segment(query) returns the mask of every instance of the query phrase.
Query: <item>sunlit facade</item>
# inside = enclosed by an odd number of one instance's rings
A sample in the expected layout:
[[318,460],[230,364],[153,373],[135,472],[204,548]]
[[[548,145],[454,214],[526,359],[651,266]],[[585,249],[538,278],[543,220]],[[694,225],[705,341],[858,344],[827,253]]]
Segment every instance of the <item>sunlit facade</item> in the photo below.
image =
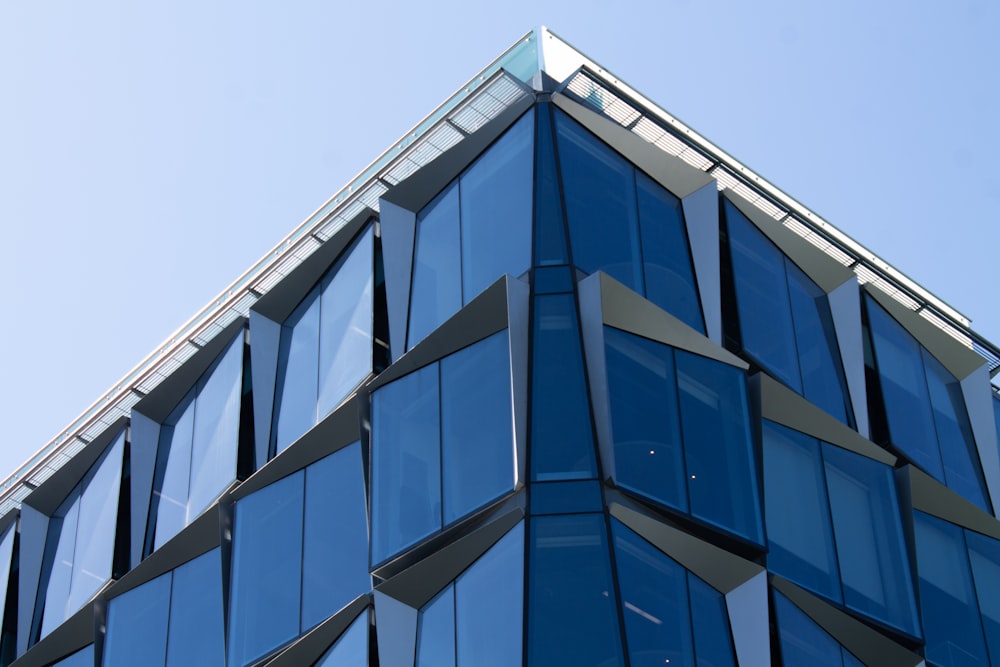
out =
[[1,666],[251,665],[510,666],[961,666],[1000,664],[999,405],[990,384],[994,350],[917,286],[877,273],[837,234],[804,224],[799,205],[739,172],[736,163],[543,28],[527,35],[293,234],[228,304],[208,313],[183,362],[148,368],[96,419],[102,426],[72,452],[54,446],[43,481],[22,474],[23,498],[0,519]]

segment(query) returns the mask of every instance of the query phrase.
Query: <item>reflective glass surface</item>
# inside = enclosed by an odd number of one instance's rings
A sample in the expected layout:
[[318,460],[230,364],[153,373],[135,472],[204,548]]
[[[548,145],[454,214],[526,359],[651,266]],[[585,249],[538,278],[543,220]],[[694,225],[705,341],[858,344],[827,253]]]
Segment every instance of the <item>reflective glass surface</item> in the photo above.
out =
[[223,665],[225,661],[223,606],[222,568],[219,549],[214,549],[174,570],[170,604],[170,614],[167,643],[166,667],[211,667]]
[[373,395],[372,458],[372,562],[376,563],[441,528],[440,434],[438,364],[432,364],[378,389]]
[[824,443],[823,450],[828,490],[842,580],[844,603],[851,608],[914,636],[920,635],[908,561],[904,545],[898,502],[891,469],[880,463]]
[[92,644],[52,664],[50,667],[93,667],[94,663],[94,646]]
[[170,605],[171,573],[168,573],[113,599],[108,606],[107,637],[104,650],[103,663],[106,667],[141,665],[164,665],[167,646],[167,630]]
[[365,667],[369,664],[368,658],[369,621],[367,612],[360,615],[337,640],[325,655],[313,665],[316,667]]
[[460,309],[462,302],[461,267],[461,251],[459,225],[459,190],[457,180],[421,211],[417,218],[417,224],[409,324],[408,348],[413,346]]
[[587,513],[599,512],[603,510],[604,504],[601,488],[601,483],[597,480],[581,480],[577,481],[553,482],[536,482],[530,486],[530,513],[535,514],[554,514]]
[[300,471],[274,483],[240,500],[235,507],[231,597],[229,616],[229,664],[233,666],[245,665],[296,636],[299,630],[301,567],[301,551],[294,546],[302,544],[304,472]]
[[817,440],[769,421],[763,422],[764,480],[765,509],[769,552],[767,558],[768,569],[829,599],[840,602],[842,598],[820,446]]
[[538,516],[532,520],[530,530],[528,629],[528,664],[534,666],[552,665],[605,666],[624,664],[611,572],[605,524],[603,515]]
[[970,561],[976,589],[983,628],[990,656],[994,662],[1000,661],[1000,596],[996,593],[1000,588],[1000,541],[985,536],[971,531],[965,531]]
[[535,213],[534,262],[535,266],[568,264],[562,202],[556,164],[550,104],[542,104],[537,107],[536,117],[537,137],[535,161],[536,172],[535,193]]
[[763,540],[762,524],[749,419],[749,408],[744,374],[740,369],[676,349],[675,355],[683,437],[687,467],[686,471],[691,512],[694,516],[735,532],[758,544]]
[[786,667],[843,667],[842,648],[836,640],[815,623],[798,608],[779,592],[775,591],[773,595],[780,642],[782,664]]
[[615,457],[615,479],[619,485],[655,498],[668,506],[687,511],[688,507],[673,351],[669,347],[610,327],[605,327],[605,349]]
[[928,660],[943,667],[960,667],[990,664],[980,621],[976,595],[962,528],[920,512],[914,512],[914,522],[921,609]]
[[691,620],[694,632],[695,650],[697,657],[696,667],[737,667],[734,651],[725,596],[688,571],[688,582],[691,610]]
[[468,303],[506,272],[516,276],[531,266],[531,242],[534,112],[528,112],[518,121],[460,177],[462,268],[463,303]]
[[315,402],[318,390],[318,342],[320,322],[320,302],[316,292],[311,292],[283,325],[278,360],[279,375],[276,387],[274,441],[273,447],[275,454],[285,449],[315,423],[316,407]]
[[421,610],[419,616],[416,655],[416,667],[455,667],[455,606],[454,583],[444,589]]
[[583,366],[583,360],[574,298],[572,294],[538,296],[534,297],[532,372],[532,407],[530,467],[532,480],[543,481],[592,478],[597,476],[596,459]]

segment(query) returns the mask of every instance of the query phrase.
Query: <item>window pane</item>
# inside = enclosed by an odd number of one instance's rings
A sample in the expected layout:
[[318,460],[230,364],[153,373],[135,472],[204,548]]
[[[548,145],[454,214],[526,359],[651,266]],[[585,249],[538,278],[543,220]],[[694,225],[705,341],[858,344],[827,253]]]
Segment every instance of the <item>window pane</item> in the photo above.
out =
[[602,270],[638,293],[644,294],[636,202],[634,170],[631,164],[561,112],[556,111],[556,126],[559,156],[574,264],[586,273]]
[[744,375],[740,369],[676,349],[676,362],[691,511],[697,517],[759,543],[763,540],[756,475],[748,413],[748,401]]
[[531,478],[538,481],[590,478],[596,477],[597,472],[587,393],[584,377],[580,338],[573,294],[537,296],[534,300],[533,343],[531,449]]
[[304,473],[300,471],[268,486],[240,500],[235,507],[229,646],[229,665],[242,666],[293,638],[299,631],[299,596],[301,581],[301,557]]
[[844,602],[848,607],[895,627],[914,636],[920,636],[908,563],[904,548],[898,501],[890,468],[880,463],[824,443],[823,450],[829,496],[843,587]]
[[223,665],[225,660],[223,616],[223,599],[220,549],[213,550],[177,568],[173,574],[167,649],[167,667],[214,667]]
[[866,299],[867,311],[891,442],[910,459],[939,480],[944,481],[943,470],[938,449],[919,344],[871,298]]
[[984,641],[966,547],[962,529],[958,527],[920,512],[914,512],[914,522],[920,592],[920,603],[926,643],[926,657],[936,664],[949,667],[984,665],[989,664]]
[[842,667],[841,647],[838,642],[782,595],[775,590],[773,596],[780,640],[782,664],[786,667]]
[[322,658],[315,663],[315,667],[364,667],[368,665],[368,649],[369,627],[368,613],[364,611],[349,627]]
[[372,456],[373,460],[372,485],[372,562],[378,563],[439,529],[441,524],[440,438],[438,365],[432,364],[376,390],[373,396]]
[[633,667],[660,667],[668,663],[673,667],[694,667],[694,650],[688,600],[687,581],[685,569],[617,521],[612,519],[612,529],[630,662]]
[[648,299],[698,331],[704,333],[704,327],[680,200],[675,197],[643,173],[636,172],[637,196],[644,265],[646,295]]
[[802,388],[798,365],[797,351],[786,278],[784,255],[727,200],[723,200],[726,219],[743,348],[779,379],[801,394]]
[[[50,520],[46,549],[46,561],[52,563],[45,593],[45,603],[42,620],[40,637],[44,637],[68,617],[66,602],[70,592],[80,502],[79,491],[75,491],[67,502],[71,503],[63,511],[63,517],[54,517]],[[50,550],[54,550],[53,555],[49,555]]]
[[551,115],[551,104],[540,104],[536,113],[537,121],[535,216],[534,265],[556,265],[568,263],[560,188],[555,159],[554,142]]
[[187,506],[191,473],[191,454],[194,424],[196,388],[192,388],[161,428],[157,454],[157,478],[162,473],[162,479],[155,479],[152,506],[155,511],[155,537],[154,548],[160,546],[179,532],[187,523]]
[[616,482],[620,485],[656,499],[669,506],[687,511],[684,464],[678,413],[676,383],[672,350],[666,346],[605,326],[605,345],[614,448]]
[[790,262],[786,262],[790,301],[792,309],[803,390],[803,394],[808,400],[849,426],[853,423],[849,414],[849,404],[838,345],[826,294],[800,270]]
[[459,310],[462,304],[459,229],[459,192],[457,183],[453,183],[418,215],[417,223],[408,344],[408,349],[412,347]]
[[318,398],[317,419],[321,419],[332,411],[369,373],[372,367],[373,288],[374,247],[373,232],[370,228],[359,239],[346,257],[331,270],[321,283],[320,310]]
[[942,459],[946,484],[964,497],[989,513],[979,459],[972,433],[961,388],[956,379],[932,356],[925,350],[921,350],[925,365],[928,388],[932,406],[938,441]]
[[539,516],[531,522],[531,538],[528,643],[528,664],[536,666],[573,665],[578,667],[624,665],[603,515]]
[[1000,595],[995,594],[1000,588],[1000,542],[971,531],[965,531],[968,550],[978,598],[979,607],[987,644],[994,663],[1000,661]]
[[316,412],[319,322],[320,308],[318,291],[314,289],[296,309],[283,326],[278,360],[279,376],[276,392],[278,397],[275,407],[275,453],[280,453],[316,423]]
[[92,644],[51,665],[50,667],[93,667],[94,663],[94,646]]
[[765,507],[769,552],[767,558],[767,568],[827,598],[838,602],[842,600],[819,442],[814,439],[766,420],[763,425]]
[[513,488],[515,463],[508,333],[503,331],[447,357],[441,361],[441,401],[442,461],[444,473],[444,524],[449,523],[482,506]]
[[416,657],[416,667],[455,667],[455,604],[454,585],[450,584],[420,610]]
[[522,521],[492,547],[455,581],[455,614],[458,666],[463,667],[503,667],[522,664],[524,526]]
[[111,600],[108,607],[107,630],[103,666],[108,667],[131,667],[135,665],[164,665],[167,639],[168,613],[170,608],[171,574],[167,573]]
[[688,571],[688,581],[691,609],[691,617],[694,630],[695,648],[697,658],[696,667],[736,667],[731,634],[725,598],[722,594]]
[[531,261],[531,242],[534,114],[529,111],[517,122],[460,177],[462,259],[464,303],[468,303],[503,274],[519,275],[529,268]]
[[360,443],[355,443],[309,466],[305,473],[305,527],[303,543],[302,630],[308,629],[330,616],[359,596],[371,590],[371,579],[368,573],[367,552],[368,537]]

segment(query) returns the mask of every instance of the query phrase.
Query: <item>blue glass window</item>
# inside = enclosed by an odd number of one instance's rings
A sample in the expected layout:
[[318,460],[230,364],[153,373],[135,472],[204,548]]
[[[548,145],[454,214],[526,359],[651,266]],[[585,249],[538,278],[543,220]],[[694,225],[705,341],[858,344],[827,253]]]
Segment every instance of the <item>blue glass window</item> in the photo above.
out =
[[454,584],[450,584],[420,610],[416,656],[416,667],[455,667],[455,605]]
[[976,589],[983,628],[989,652],[994,662],[1000,661],[1000,597],[996,593],[1000,588],[1000,541],[985,536],[971,531],[965,531],[971,565]]
[[369,664],[368,657],[369,621],[367,611],[356,619],[320,660],[315,663],[313,667],[328,667],[351,666],[365,667]]
[[776,378],[850,427],[853,421],[840,355],[826,294],[796,266],[728,200],[723,200],[742,348]]
[[519,275],[528,269],[531,263],[531,240],[534,115],[528,112],[442,192],[417,215],[408,345],[412,347],[504,274]]
[[550,105],[542,104],[537,107],[536,173],[535,211],[534,264],[539,266],[568,264],[564,222],[558,174],[555,157],[554,140]]
[[890,443],[908,459],[967,499],[989,512],[985,485],[959,383],[925,348],[869,296],[865,301],[870,335],[883,403],[887,432],[875,432],[874,437],[881,441]]
[[44,637],[84,605],[111,578],[112,570],[125,439],[124,431],[107,449],[65,500],[50,521],[37,604],[44,599],[39,636]]
[[372,229],[367,229],[303,300],[283,325],[279,347],[279,365],[271,446],[273,455],[282,451],[329,413],[372,371],[374,288],[374,239]]
[[561,171],[574,265],[587,273],[602,270],[699,331],[705,332],[680,200],[668,192],[562,112],[556,112],[556,127]]
[[783,595],[775,590],[774,594],[775,614],[777,620],[782,662],[787,667],[851,667],[862,664],[832,637]]
[[229,644],[229,665],[245,665],[270,652],[334,613],[359,595],[370,591],[371,584],[366,565],[366,528],[360,452],[360,443],[355,443],[238,501],[235,508]]
[[216,549],[111,600],[108,607],[107,630],[102,664],[106,667],[141,665],[163,665],[167,667],[198,666],[218,666],[224,663],[222,591],[220,552]]
[[729,631],[729,617],[725,597],[718,591],[700,579],[688,573],[688,580],[691,608],[692,625],[694,629],[695,650],[698,657],[698,666],[705,665],[725,667],[737,667],[735,658],[732,638]]
[[[943,667],[959,667],[990,664],[985,643],[965,538],[962,528],[920,512],[914,512],[914,523],[920,593],[920,604],[926,643],[926,658]],[[995,596],[995,590],[989,594]]]
[[608,543],[604,517],[598,514],[535,517],[531,523],[529,585],[527,664],[532,666],[565,665],[587,666],[624,665],[624,659],[609,558]]
[[94,646],[92,644],[52,664],[50,667],[93,667],[94,663]]
[[533,319],[531,454],[531,479],[537,481],[596,478],[597,474],[596,457],[591,425],[589,402],[583,367],[583,359],[574,297],[571,293],[535,296]]
[[760,544],[763,538],[745,378],[740,369],[605,326],[605,344],[614,449],[616,484]]
[[380,388],[372,396],[372,446],[373,466],[372,489],[372,562],[379,563],[514,488],[515,466],[508,334],[504,330]]
[[150,512],[154,520],[155,540],[149,547],[149,551],[161,546],[202,513],[236,477],[237,453],[239,435],[240,405],[243,376],[243,336],[241,331],[228,346],[222,355],[203,375],[162,425],[157,450],[157,461]]

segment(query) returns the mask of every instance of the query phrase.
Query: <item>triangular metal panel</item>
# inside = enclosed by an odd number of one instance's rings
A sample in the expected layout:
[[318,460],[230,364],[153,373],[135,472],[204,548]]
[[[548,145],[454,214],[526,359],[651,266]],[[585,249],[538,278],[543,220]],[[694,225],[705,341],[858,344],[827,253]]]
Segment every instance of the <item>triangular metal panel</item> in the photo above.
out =
[[862,331],[860,289],[856,279],[846,281],[828,293],[827,298],[835,331],[849,396],[858,432],[867,438],[870,434],[867,404],[867,392],[865,376],[863,339]]
[[961,379],[960,384],[980,462],[995,516],[1000,498],[1000,446],[998,440],[996,418],[994,413],[992,392],[989,374],[985,365]]
[[580,281],[578,285],[578,293],[584,353],[590,390],[591,407],[593,412],[598,443],[604,474],[607,478],[616,479],[616,472],[606,362],[604,332],[604,315],[602,305],[602,272]]
[[995,518],[913,465],[907,465],[905,469],[913,508],[949,522],[993,538],[1000,540],[1000,523]]
[[684,197],[681,201],[694,271],[707,335],[710,340],[721,346],[722,342],[721,287],[720,276],[720,240],[719,229],[720,219],[717,183],[713,180],[707,184]]
[[254,468],[258,469],[266,463],[268,457],[276,384],[277,369],[281,332],[281,324],[251,310],[249,318],[252,373],[254,432],[255,445],[254,458]]
[[385,276],[386,296],[390,337],[390,353],[392,361],[398,360],[405,352],[408,318],[409,298],[411,286],[413,253],[415,244],[416,222],[416,213],[384,199],[380,203],[380,223]]
[[418,618],[418,610],[376,590],[374,594],[374,603],[379,651],[379,667],[414,667],[416,653],[416,641]]
[[763,571],[741,585],[726,593],[725,598],[738,665],[771,665],[769,626],[767,573]]
[[130,446],[130,567],[135,567],[142,559],[153,486],[159,437],[161,425],[141,412],[132,412],[130,430],[131,441]]
[[20,512],[20,522],[18,602],[17,633],[17,655],[22,655],[27,649],[40,579],[42,563],[50,518],[27,504],[22,504]]

